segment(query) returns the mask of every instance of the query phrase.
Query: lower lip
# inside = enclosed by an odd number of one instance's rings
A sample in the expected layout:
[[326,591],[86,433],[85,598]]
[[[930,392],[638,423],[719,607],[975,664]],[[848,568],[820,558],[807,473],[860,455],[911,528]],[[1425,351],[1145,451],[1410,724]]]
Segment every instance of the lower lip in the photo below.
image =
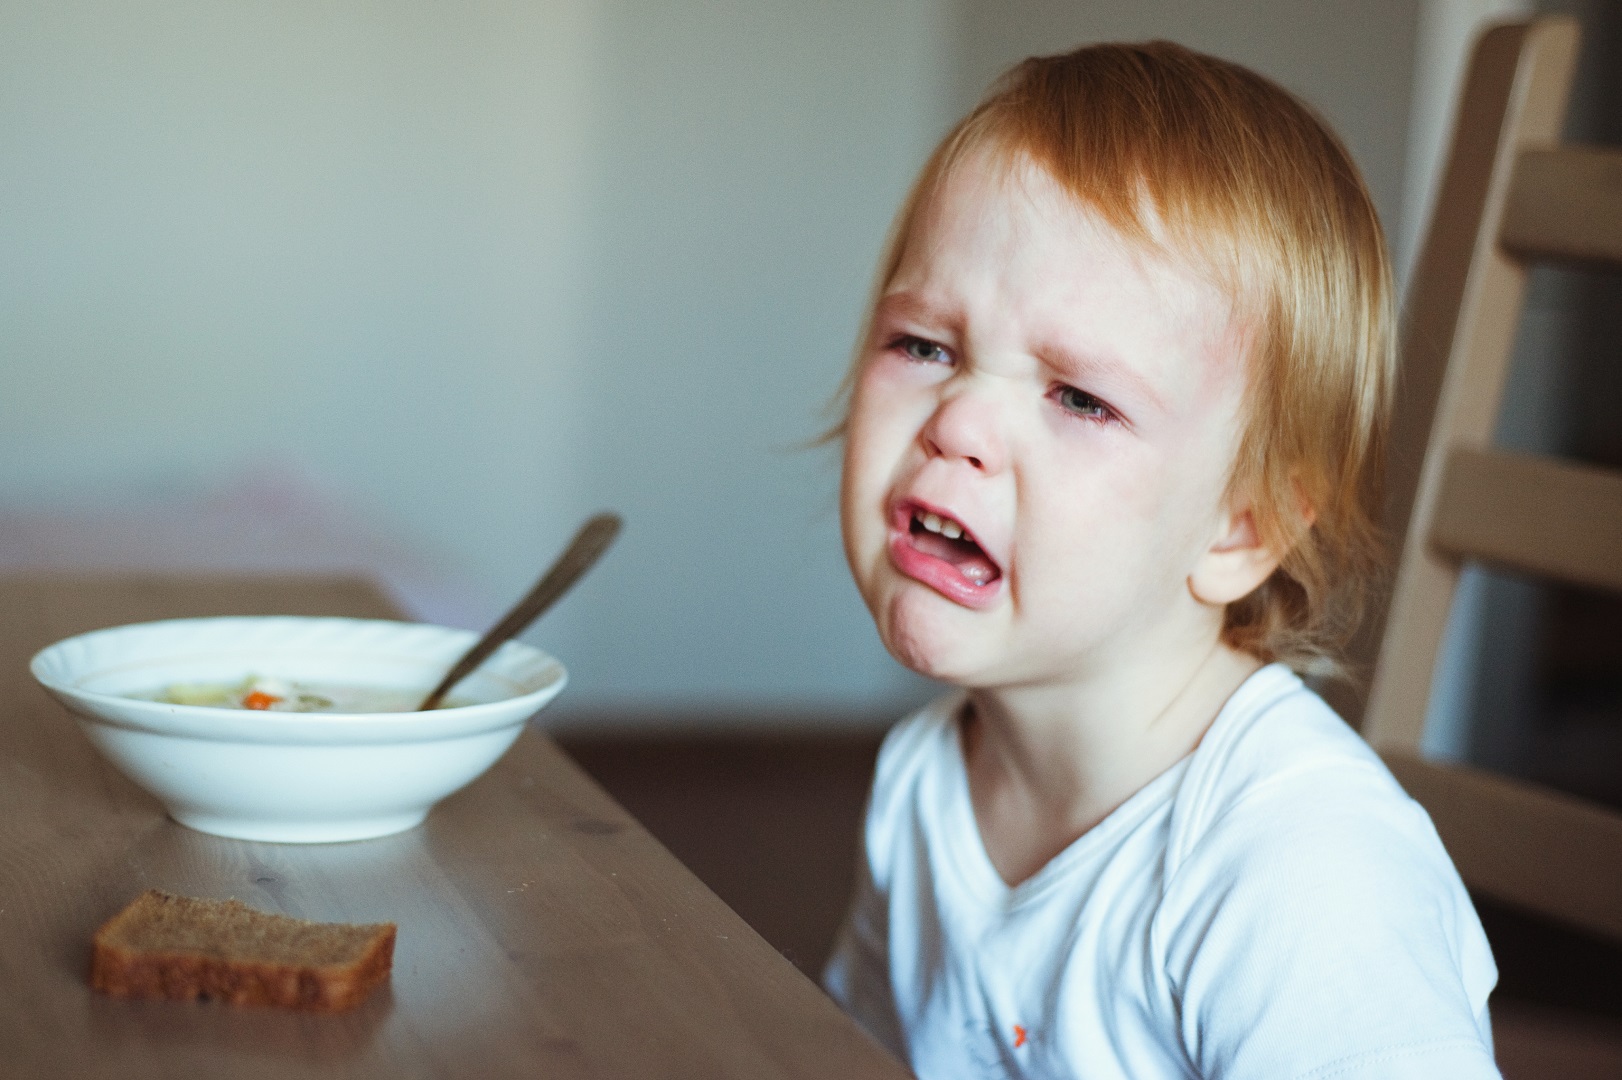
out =
[[902,574],[930,587],[955,603],[973,609],[984,609],[994,603],[1001,591],[1001,576],[982,586],[968,581],[951,563],[920,551],[911,544],[910,517],[907,529],[892,529],[889,542],[889,551],[892,562]]

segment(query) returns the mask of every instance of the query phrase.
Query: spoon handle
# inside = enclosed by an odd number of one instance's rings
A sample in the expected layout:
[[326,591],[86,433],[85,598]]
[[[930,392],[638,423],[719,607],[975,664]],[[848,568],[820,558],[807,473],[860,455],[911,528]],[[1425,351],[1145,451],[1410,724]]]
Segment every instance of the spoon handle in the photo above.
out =
[[622,520],[616,513],[596,514],[581,527],[564,552],[529,592],[455,664],[442,681],[423,701],[417,711],[430,710],[438,706],[446,694],[504,643],[521,632],[573,586],[578,579],[598,560],[620,531]]

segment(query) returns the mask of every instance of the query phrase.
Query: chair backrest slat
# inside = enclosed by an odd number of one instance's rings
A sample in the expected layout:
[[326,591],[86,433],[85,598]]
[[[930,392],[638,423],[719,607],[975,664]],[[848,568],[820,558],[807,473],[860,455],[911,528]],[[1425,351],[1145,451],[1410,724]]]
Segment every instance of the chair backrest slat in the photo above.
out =
[[1560,149],[1529,151],[1518,157],[1500,237],[1503,246],[1520,257],[1622,266],[1622,151],[1606,148],[1567,146]]
[[1472,559],[1581,586],[1622,591],[1622,472],[1553,459],[1493,450],[1457,448],[1450,452],[1432,522],[1431,544],[1457,559]]

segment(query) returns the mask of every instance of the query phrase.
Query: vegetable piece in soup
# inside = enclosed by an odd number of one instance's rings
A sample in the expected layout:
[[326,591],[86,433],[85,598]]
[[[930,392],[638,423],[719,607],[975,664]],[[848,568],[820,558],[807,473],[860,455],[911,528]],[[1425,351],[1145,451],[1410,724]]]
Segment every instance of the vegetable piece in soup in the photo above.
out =
[[[273,677],[250,676],[238,683],[175,683],[154,692],[131,696],[172,704],[248,710],[283,712],[378,713],[415,711],[427,691],[325,684],[306,684]],[[441,708],[463,705],[467,701],[446,701]]]

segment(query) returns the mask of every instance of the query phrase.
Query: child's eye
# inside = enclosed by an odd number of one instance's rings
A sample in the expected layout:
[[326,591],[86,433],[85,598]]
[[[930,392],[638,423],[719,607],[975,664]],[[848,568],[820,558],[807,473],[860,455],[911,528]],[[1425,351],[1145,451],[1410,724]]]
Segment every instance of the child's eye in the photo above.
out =
[[933,342],[911,335],[900,335],[892,342],[890,348],[899,350],[909,359],[927,363],[949,362],[950,357],[943,347]]
[[1068,412],[1087,419],[1106,421],[1116,418],[1113,410],[1105,403],[1091,394],[1072,386],[1060,385],[1051,393],[1055,401]]

